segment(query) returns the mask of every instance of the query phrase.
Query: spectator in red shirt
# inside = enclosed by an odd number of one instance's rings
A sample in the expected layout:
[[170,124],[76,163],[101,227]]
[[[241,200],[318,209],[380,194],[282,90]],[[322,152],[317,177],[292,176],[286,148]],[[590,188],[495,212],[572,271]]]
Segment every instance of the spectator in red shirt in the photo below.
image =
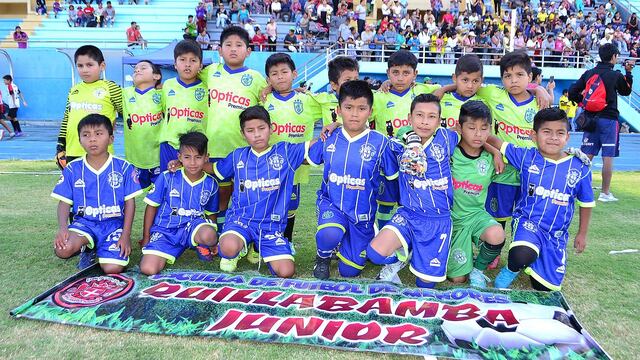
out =
[[134,20],[134,22],[131,22],[131,27],[126,30],[127,41],[128,43],[128,47],[132,47],[137,45],[138,43],[138,39],[140,36],[139,32],[137,29],[137,24]]
[[255,34],[252,39],[252,43],[257,46],[255,46],[255,50],[257,51],[261,51],[264,49],[264,45],[267,44],[267,36],[263,33],[259,27],[255,27]]
[[454,19],[453,15],[449,12],[445,11],[442,17],[443,22],[449,24],[449,25],[453,25],[454,21]]

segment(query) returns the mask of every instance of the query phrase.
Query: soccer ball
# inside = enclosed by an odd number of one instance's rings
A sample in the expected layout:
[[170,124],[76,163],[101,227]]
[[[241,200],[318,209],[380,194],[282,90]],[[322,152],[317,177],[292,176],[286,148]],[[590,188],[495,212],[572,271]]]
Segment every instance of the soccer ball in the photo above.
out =
[[[564,354],[570,352],[583,353],[590,350],[589,341],[581,334],[576,321],[572,321],[573,316],[568,314],[564,309],[557,307],[528,304],[511,303],[513,304],[490,304],[491,309],[510,309],[518,322],[510,324],[506,321],[495,321],[491,323],[484,317],[461,321],[450,321],[444,320],[441,327],[452,344],[460,347],[469,348],[473,342],[483,349],[495,348],[514,349],[527,348],[531,346],[540,346],[553,345]],[[480,314],[486,313],[487,304],[473,302],[481,309]]]

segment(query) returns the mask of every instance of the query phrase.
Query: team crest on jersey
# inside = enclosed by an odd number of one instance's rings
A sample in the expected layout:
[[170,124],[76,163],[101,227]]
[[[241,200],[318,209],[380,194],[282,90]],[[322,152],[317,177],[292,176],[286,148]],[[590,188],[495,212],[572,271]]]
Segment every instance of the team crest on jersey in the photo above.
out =
[[93,93],[94,97],[98,99],[102,99],[106,96],[107,92],[107,90],[103,88],[96,88]]
[[529,231],[532,232],[536,232],[537,230],[537,226],[531,221],[526,220],[522,225],[524,229]]
[[301,100],[299,99],[295,99],[293,103],[294,107],[294,111],[298,114],[301,114],[303,111],[303,104]]
[[433,144],[430,148],[430,152],[432,157],[438,162],[440,162],[444,160],[445,156],[445,152],[443,147],[439,144]]
[[528,108],[525,113],[524,118],[528,123],[532,123],[536,112],[534,109],[530,108]]
[[391,101],[389,101],[386,105],[387,108],[391,108],[395,106],[395,104]]
[[194,96],[197,101],[202,101],[204,98],[205,94],[205,90],[202,88],[196,88],[194,92]]
[[284,158],[279,154],[274,154],[268,158],[268,162],[271,168],[277,171],[281,170],[282,169],[285,162]]
[[74,187],[79,188],[84,188],[85,186],[85,182],[81,179],[79,179],[74,183]]
[[208,202],[211,195],[211,192],[207,190],[203,190],[201,193],[200,200],[200,205],[203,206]]
[[245,74],[241,77],[241,81],[242,85],[247,86],[245,87],[251,86],[252,82],[253,82],[253,78],[251,74]]
[[107,179],[110,186],[115,189],[120,187],[122,185],[123,181],[123,176],[121,173],[113,171],[114,172],[109,173]]
[[455,249],[453,252],[453,257],[456,262],[461,265],[466,263],[467,262],[467,258],[464,252],[460,249]]
[[161,95],[158,93],[154,93],[152,96],[152,101],[156,104],[160,104],[161,102]]
[[572,169],[568,172],[567,177],[567,184],[569,187],[573,187],[578,183],[580,176],[580,172],[576,169]]
[[530,173],[539,175],[540,173],[540,171],[538,167],[534,164],[533,163],[530,167],[529,165],[528,172]]
[[396,224],[403,226],[405,226],[407,225],[407,221],[406,220],[402,215],[396,214],[392,219],[391,221]]
[[498,104],[495,106],[496,110],[503,111],[504,111],[504,105],[502,104]]
[[134,280],[119,274],[105,275],[80,279],[72,283],[55,293],[52,298],[54,303],[61,307],[69,309],[95,306],[104,303],[118,299],[126,295],[134,287]]
[[336,151],[336,147],[335,144],[331,144],[327,146],[326,151],[329,152],[334,152]]
[[57,182],[58,185],[64,182],[64,176],[62,175],[61,174]]
[[363,161],[370,161],[373,157],[376,151],[373,145],[369,144],[370,143],[366,143],[360,146],[359,153]]
[[175,96],[175,92],[172,88],[168,93],[167,97],[168,96]]
[[486,159],[481,159],[477,162],[476,166],[478,174],[482,176],[486,176],[489,168],[489,164]]
[[131,103],[136,103],[136,98],[132,96],[128,101]]

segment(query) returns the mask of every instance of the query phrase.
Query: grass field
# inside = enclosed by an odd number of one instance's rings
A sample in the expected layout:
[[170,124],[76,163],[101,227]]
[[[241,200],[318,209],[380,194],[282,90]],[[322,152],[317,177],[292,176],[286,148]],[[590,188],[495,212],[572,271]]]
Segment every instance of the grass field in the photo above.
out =
[[[282,359],[300,358],[309,359],[363,359],[394,358],[390,356],[335,351],[318,348],[196,338],[184,338],[111,332],[39,322],[12,319],[9,311],[75,272],[76,258],[64,262],[53,255],[52,243],[57,227],[55,216],[56,203],[49,194],[58,177],[54,174],[28,174],[28,172],[52,172],[56,169],[51,162],[0,162],[0,172],[25,171],[20,174],[0,174],[0,253],[2,257],[0,272],[2,283],[0,290],[0,358],[98,358],[102,359],[201,358],[215,359],[222,358],[242,359],[251,358]],[[581,322],[614,359],[640,359],[640,314],[637,303],[640,299],[640,254],[609,255],[608,251],[640,247],[640,173],[615,173],[613,191],[620,201],[616,203],[598,204],[594,211],[586,252],[576,257],[570,250],[568,271],[563,292]],[[321,178],[313,176],[310,184],[303,187],[301,207],[297,221],[294,239],[297,245],[297,274],[310,278],[315,251],[315,191]],[[138,264],[141,255],[136,241],[141,237],[143,204],[140,197],[132,237],[134,245],[131,264]],[[175,267],[217,270],[217,261],[207,264],[199,262],[193,252],[188,252],[175,263]],[[400,274],[406,284],[413,284],[414,278],[406,269]],[[368,265],[363,276],[372,278],[378,272],[374,266]],[[255,270],[255,266],[241,260],[239,270]],[[528,289],[528,281],[521,277],[514,287]],[[595,174],[595,182],[599,182],[599,174]],[[263,265],[261,272],[267,274]]]

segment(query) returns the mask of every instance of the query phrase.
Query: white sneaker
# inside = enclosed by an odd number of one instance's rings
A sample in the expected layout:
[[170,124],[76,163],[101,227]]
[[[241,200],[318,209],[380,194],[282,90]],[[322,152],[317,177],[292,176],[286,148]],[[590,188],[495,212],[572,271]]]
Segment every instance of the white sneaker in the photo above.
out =
[[599,201],[606,202],[612,202],[617,201],[619,200],[615,197],[614,197],[612,193],[606,194],[603,192],[601,192],[598,198]]
[[11,138],[15,137],[15,132],[10,132],[9,135],[10,139]]
[[406,265],[406,263],[401,261],[397,261],[396,263],[390,264],[383,266],[376,278],[378,280],[390,282],[400,285],[402,285],[402,282],[398,275],[398,272],[403,269]]

